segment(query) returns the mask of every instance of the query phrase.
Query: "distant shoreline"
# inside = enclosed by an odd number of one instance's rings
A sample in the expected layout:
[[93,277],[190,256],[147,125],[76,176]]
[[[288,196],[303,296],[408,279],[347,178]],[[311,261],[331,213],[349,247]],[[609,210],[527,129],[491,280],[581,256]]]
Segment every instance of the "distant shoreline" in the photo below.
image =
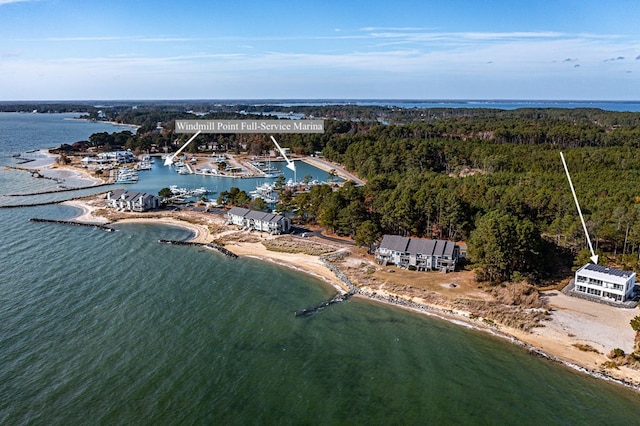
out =
[[[190,100],[186,99],[162,100],[124,100],[76,101],[44,101],[40,102],[8,101],[0,101],[0,110],[3,105],[15,107],[13,111],[3,111],[7,113],[14,113],[33,114],[32,110],[41,108],[46,111],[35,113],[40,114],[52,113],[69,114],[84,114],[88,112],[71,111],[49,112],[45,110],[49,107],[56,104],[82,107],[87,108],[95,108],[96,103],[104,104],[104,108],[108,108],[110,104],[116,103],[120,106],[131,107],[142,105],[151,107],[158,106],[183,106],[187,103],[195,109],[199,106],[203,107],[200,112],[204,112],[221,105],[227,107],[232,106],[273,107],[275,113],[279,109],[337,106],[335,107],[362,107],[385,108],[414,109],[493,109],[506,111],[520,109],[598,109],[609,112],[621,112],[640,113],[640,100],[565,99],[432,99],[356,98],[322,99],[314,98],[298,99],[206,99]],[[121,123],[111,123],[115,125],[129,125]]]
[[120,127],[134,127],[137,131],[137,129],[141,128],[141,126],[132,124],[121,123],[113,121],[95,120],[89,118],[77,117],[71,117],[66,119],[71,120],[76,120],[89,122],[94,123],[102,123]]

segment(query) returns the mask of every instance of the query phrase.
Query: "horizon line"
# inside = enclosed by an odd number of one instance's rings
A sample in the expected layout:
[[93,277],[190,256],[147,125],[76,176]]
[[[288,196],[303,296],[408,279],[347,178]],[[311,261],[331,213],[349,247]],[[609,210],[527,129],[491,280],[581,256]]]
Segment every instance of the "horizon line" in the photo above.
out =
[[13,100],[0,100],[0,104],[21,103],[25,104],[34,103],[72,103],[105,102],[124,102],[128,103],[143,102],[166,102],[170,103],[179,102],[293,102],[313,102],[317,101],[324,102],[382,102],[386,101],[401,102],[446,103],[461,103],[478,102],[487,103],[510,102],[541,103],[639,103],[640,99],[564,99],[544,99],[514,98],[347,98],[311,98],[171,98],[165,99],[161,98],[155,99],[150,98],[144,99],[57,99]]

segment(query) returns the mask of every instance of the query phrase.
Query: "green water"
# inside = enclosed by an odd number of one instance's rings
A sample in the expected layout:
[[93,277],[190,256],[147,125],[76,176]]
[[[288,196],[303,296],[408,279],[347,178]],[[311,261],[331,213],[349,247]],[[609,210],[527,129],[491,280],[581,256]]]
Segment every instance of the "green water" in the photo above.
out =
[[[249,259],[229,259],[209,250],[158,244],[158,239],[186,239],[190,233],[178,228],[148,225],[118,225],[118,232],[106,233],[95,229],[29,222],[30,217],[70,218],[77,212],[68,206],[48,206],[0,210],[0,425],[24,425],[327,424],[363,425],[382,424],[575,424],[638,425],[640,395],[623,387],[595,379],[534,356],[502,340],[463,327],[355,297],[309,317],[295,318],[294,312],[332,297],[334,289],[317,279],[280,266]],[[24,175],[0,170],[0,195],[43,185]]]
[[[157,244],[159,238],[178,239],[189,237],[187,230],[149,225],[120,225],[116,234],[82,228],[24,222],[24,215],[12,210],[9,218],[3,211],[3,237],[0,260],[5,272],[0,289],[0,358],[0,422],[6,424],[505,424],[561,423],[566,424],[632,424],[640,410],[639,395],[534,357],[505,342],[471,330],[376,303],[354,299],[307,318],[295,318],[294,311],[330,297],[334,290],[316,279],[279,266],[248,259],[229,259],[210,251]],[[64,217],[66,208],[56,207],[47,213]],[[27,232],[5,234],[7,224]]]

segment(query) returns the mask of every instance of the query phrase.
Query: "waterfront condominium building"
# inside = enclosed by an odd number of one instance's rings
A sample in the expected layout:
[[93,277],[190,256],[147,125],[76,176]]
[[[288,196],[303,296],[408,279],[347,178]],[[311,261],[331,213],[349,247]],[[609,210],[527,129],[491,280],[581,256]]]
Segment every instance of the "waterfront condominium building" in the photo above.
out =
[[439,270],[445,272],[454,271],[459,257],[459,248],[455,243],[450,241],[426,239],[412,238],[395,235],[384,235],[381,243],[375,253],[376,261],[380,264],[386,265],[391,263],[396,265],[401,268],[415,267],[416,270],[421,271]]
[[636,273],[589,263],[576,271],[575,276],[575,284],[574,291],[607,300],[618,302],[623,302],[630,299],[634,294],[634,290]]
[[290,232],[291,228],[291,220],[279,214],[270,213],[238,207],[232,207],[227,213],[227,220],[229,224],[234,224],[243,227],[244,229],[264,232],[268,232],[275,235]]

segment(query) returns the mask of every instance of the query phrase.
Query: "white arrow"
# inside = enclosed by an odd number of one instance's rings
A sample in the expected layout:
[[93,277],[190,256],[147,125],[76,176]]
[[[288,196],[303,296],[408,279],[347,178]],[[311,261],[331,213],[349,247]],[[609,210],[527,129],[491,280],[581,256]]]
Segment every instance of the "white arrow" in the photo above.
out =
[[295,173],[296,171],[295,162],[288,159],[282,148],[279,145],[276,140],[273,136],[270,136],[272,140],[286,161],[287,162],[287,166],[286,167],[293,171]]
[[174,158],[180,154],[187,146],[187,145],[195,139],[201,132],[202,131],[198,130],[178,151],[172,155],[168,155],[165,159],[164,165],[166,166],[170,166],[173,162]]
[[595,254],[588,232],[578,201],[575,190],[574,189],[566,162],[562,152],[560,152],[561,159],[568,179],[569,183],[576,205],[579,216],[581,220],[582,224],[590,250],[592,256],[590,258],[593,263],[596,264],[598,263],[598,255]]

